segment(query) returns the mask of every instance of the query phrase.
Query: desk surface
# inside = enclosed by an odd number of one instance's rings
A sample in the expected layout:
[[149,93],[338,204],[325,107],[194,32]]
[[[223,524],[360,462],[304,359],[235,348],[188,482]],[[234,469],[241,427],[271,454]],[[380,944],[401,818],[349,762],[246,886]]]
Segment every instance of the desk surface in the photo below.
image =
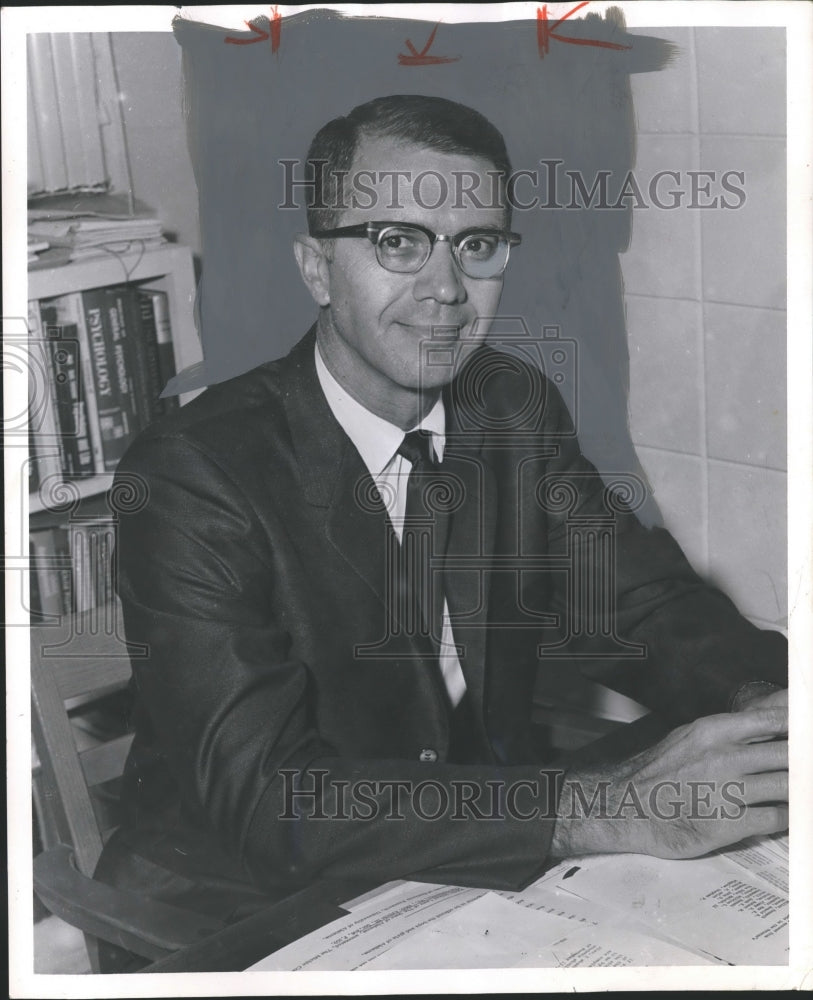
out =
[[[153,964],[143,971],[150,972],[240,971],[289,943],[346,914],[340,904],[374,888],[377,883],[360,881],[333,881],[317,883],[202,941]],[[587,764],[628,756],[656,742],[668,729],[658,717],[647,715],[602,738],[559,761]]]

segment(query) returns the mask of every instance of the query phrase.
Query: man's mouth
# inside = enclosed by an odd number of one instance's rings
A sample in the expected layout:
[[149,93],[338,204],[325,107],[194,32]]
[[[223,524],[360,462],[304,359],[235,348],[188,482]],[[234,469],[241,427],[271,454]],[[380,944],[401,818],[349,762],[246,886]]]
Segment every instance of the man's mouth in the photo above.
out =
[[422,335],[428,339],[443,341],[456,341],[460,336],[465,324],[463,323],[453,324],[441,322],[415,323],[398,322],[398,325]]

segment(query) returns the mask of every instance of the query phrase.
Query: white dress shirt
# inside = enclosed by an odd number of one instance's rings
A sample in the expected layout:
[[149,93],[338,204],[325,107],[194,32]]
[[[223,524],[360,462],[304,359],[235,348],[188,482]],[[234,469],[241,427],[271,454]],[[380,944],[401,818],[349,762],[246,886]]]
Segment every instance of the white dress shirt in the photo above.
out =
[[[400,541],[402,535],[406,504],[407,486],[412,464],[397,452],[405,436],[404,431],[368,410],[348,394],[327,369],[317,346],[315,350],[316,369],[320,384],[332,412],[358,451],[377,487],[387,510],[394,531]],[[443,608],[442,635],[439,652],[439,664],[452,705],[456,707],[465,693],[466,685],[453,640],[447,603],[444,597]],[[440,397],[432,410],[412,430],[422,429],[431,432],[433,449],[438,462],[442,462],[445,445],[445,410]]]

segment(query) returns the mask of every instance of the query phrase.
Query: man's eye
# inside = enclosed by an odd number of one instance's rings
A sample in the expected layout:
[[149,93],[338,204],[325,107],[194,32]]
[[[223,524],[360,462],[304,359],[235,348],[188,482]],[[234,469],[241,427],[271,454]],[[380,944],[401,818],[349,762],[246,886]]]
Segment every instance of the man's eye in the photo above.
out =
[[382,235],[379,241],[379,246],[381,250],[389,256],[393,256],[414,253],[419,245],[419,237],[414,233],[407,231],[399,230],[397,231],[389,231]]
[[496,253],[500,241],[498,235],[484,234],[478,234],[467,237],[460,246],[460,253],[465,257],[472,260],[488,260]]

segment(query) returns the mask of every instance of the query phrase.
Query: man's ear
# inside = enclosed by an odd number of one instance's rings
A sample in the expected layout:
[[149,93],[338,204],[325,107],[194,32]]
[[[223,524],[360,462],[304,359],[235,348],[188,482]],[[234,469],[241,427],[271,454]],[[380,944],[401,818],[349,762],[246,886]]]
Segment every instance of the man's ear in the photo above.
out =
[[322,245],[319,240],[304,234],[296,234],[294,241],[294,253],[302,278],[314,300],[321,307],[326,306],[330,303],[329,282],[329,263]]

